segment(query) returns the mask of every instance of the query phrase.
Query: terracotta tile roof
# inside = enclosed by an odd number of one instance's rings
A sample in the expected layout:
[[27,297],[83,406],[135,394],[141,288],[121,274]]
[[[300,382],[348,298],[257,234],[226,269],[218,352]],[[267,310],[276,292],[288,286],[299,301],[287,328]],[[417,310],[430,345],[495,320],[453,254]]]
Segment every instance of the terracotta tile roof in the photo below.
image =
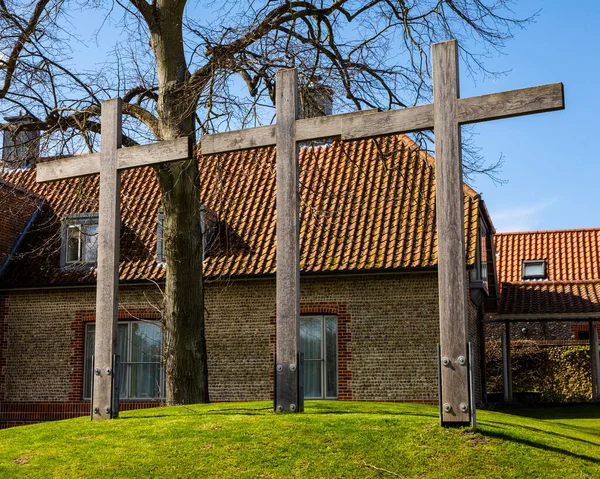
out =
[[519,283],[515,284],[505,283],[503,289],[499,309],[500,314],[548,315],[582,313],[600,313],[600,282],[557,283],[545,282],[531,282],[527,284]]
[[[422,151],[407,136],[387,136],[376,140],[336,141],[329,145],[303,148],[300,155],[301,225],[301,267],[303,272],[347,272],[434,267],[437,263],[435,224],[435,176],[433,159]],[[223,247],[204,262],[206,278],[271,274],[275,273],[275,148],[264,148],[215,156],[201,157],[202,201],[245,246],[232,252]],[[45,196],[48,205],[36,223],[35,234],[30,235],[22,249],[23,254],[2,279],[3,285],[51,284],[93,281],[94,269],[59,268],[60,248],[60,218],[67,214],[97,211],[98,177],[61,181],[43,185],[35,183],[35,171],[5,174],[6,180]],[[138,168],[122,173],[122,229],[120,275],[122,280],[163,279],[165,269],[156,262],[157,220],[160,196],[152,168]],[[464,210],[468,265],[474,263],[478,219],[483,203],[472,189],[465,186]]]
[[11,252],[24,231],[33,215],[37,210],[42,200],[26,190],[0,180],[0,217],[2,220],[0,231],[0,271],[2,270]]
[[[497,268],[498,280],[501,285],[501,299],[499,305],[499,314],[547,314],[600,312],[600,228],[598,229],[578,229],[496,234],[494,239],[497,256]],[[522,264],[524,260],[546,260],[546,279],[526,281],[522,280]]]

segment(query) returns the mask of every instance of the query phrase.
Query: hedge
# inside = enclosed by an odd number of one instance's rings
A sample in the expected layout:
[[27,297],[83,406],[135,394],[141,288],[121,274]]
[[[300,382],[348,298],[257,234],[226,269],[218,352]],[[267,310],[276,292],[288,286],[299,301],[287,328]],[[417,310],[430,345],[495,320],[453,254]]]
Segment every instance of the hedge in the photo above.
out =
[[[592,386],[590,351],[588,346],[572,345],[547,345],[538,343],[534,341],[511,341],[511,350],[513,386],[513,392],[538,392],[540,401],[548,403],[582,402],[591,400]],[[499,393],[503,391],[502,354],[500,341],[487,341],[486,346],[486,381],[488,393]]]

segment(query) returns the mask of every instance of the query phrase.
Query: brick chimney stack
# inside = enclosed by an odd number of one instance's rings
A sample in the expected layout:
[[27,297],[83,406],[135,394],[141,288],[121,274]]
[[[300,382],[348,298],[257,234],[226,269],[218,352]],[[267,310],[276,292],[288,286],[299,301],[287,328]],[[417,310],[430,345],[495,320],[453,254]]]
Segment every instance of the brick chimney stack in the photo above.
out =
[[299,94],[301,106],[301,114],[302,118],[312,118],[321,116],[332,115],[333,100],[333,89],[330,87],[317,82],[309,82],[300,88]]
[[[27,169],[34,165],[39,155],[40,140],[39,139],[39,131],[19,131],[17,134],[9,130],[4,130],[3,134],[2,153],[1,158],[4,164],[4,169]],[[31,116],[20,113],[19,116],[6,117],[4,118],[9,124],[18,126],[20,124],[35,120]]]

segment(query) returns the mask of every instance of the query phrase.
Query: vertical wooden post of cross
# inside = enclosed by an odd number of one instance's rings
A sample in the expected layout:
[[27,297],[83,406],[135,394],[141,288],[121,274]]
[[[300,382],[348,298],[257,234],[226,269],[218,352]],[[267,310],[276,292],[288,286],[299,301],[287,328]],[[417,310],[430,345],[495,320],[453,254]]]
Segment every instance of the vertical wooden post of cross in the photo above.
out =
[[120,212],[120,172],[117,166],[117,150],[121,147],[122,129],[122,112],[121,99],[117,98],[103,102],[101,110],[101,148],[99,210],[96,319],[92,408],[92,419],[110,419],[113,415],[112,407],[113,381],[113,357],[116,350],[117,334],[119,260]]
[[300,295],[299,244],[300,215],[299,210],[299,175],[298,146],[296,138],[296,123],[299,113],[299,107],[297,86],[298,82],[296,69],[277,71],[276,82],[276,159],[277,177],[276,181],[277,237],[276,260],[277,264],[276,283],[276,359],[275,382],[275,410],[281,412],[299,412],[303,410],[303,393],[301,385],[302,365],[300,359]]
[[456,41],[435,44],[432,47],[436,173],[436,196],[438,256],[439,310],[440,324],[440,349],[442,360],[441,379],[442,423],[470,424],[470,411],[467,351],[468,338],[467,333],[467,274],[465,265],[464,234],[464,211],[460,125],[458,119],[459,80],[458,75],[458,47]]

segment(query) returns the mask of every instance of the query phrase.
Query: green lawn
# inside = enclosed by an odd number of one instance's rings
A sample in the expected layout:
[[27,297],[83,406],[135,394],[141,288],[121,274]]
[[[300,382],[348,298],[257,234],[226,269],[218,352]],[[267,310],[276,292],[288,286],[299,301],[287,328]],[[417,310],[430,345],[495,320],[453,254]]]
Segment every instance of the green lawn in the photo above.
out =
[[123,413],[119,420],[92,423],[86,418],[21,427],[0,431],[0,478],[26,477],[93,478],[126,477],[291,478],[379,477],[432,478],[600,478],[600,407],[591,406],[478,413],[479,432],[475,434],[465,429],[441,429],[438,424],[438,409],[433,406],[405,404],[309,401],[304,414],[275,415],[267,402],[217,404],[144,410]]

